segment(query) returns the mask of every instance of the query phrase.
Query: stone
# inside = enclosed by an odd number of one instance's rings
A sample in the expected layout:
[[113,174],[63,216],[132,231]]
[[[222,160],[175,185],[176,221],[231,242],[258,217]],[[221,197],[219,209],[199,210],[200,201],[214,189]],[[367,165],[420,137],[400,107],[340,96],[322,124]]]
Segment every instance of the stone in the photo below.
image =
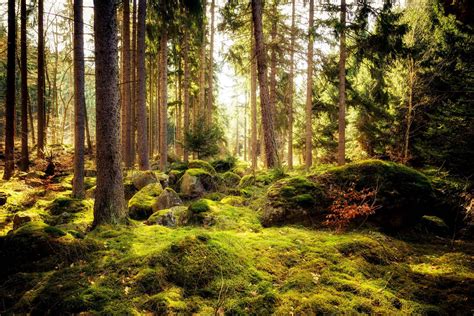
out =
[[130,200],[128,204],[129,208],[129,216],[133,219],[138,220],[142,220],[146,219],[154,212],[152,207],[155,202],[157,198],[163,191],[161,184],[157,182],[158,183],[151,183],[144,187],[133,196]]
[[153,211],[155,212],[159,210],[167,209],[175,206],[182,205],[182,201],[178,194],[172,189],[171,188],[167,188],[163,190],[163,191],[157,198],[155,202],[152,206]]
[[170,208],[158,211],[152,214],[144,224],[151,225],[160,225],[168,227],[172,227],[183,226],[187,224],[188,220],[188,208],[185,206],[174,206]]
[[149,184],[158,182],[158,180],[156,174],[152,171],[140,171],[134,173],[131,178],[133,184],[137,190],[141,190],[141,189]]
[[202,196],[204,193],[212,191],[216,189],[216,185],[214,177],[209,173],[202,169],[188,169],[184,174],[180,180],[180,192],[184,195],[191,198],[198,197]]

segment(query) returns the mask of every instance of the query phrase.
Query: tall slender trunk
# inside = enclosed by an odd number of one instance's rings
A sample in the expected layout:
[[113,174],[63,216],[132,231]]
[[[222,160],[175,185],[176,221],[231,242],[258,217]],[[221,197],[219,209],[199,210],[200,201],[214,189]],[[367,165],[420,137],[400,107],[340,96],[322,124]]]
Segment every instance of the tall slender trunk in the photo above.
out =
[[26,0],[21,0],[21,37],[20,41],[21,45],[21,110],[21,155],[20,170],[27,171],[29,167],[28,133],[28,97],[27,74],[27,50],[26,27],[27,18],[26,13]]
[[16,52],[16,32],[15,9],[15,0],[8,0],[8,33],[7,56],[7,81],[6,102],[5,147],[5,167],[3,179],[8,180],[10,179],[14,172],[14,146],[15,124],[15,114],[16,90],[15,86],[16,80],[15,76],[16,68],[15,60]]
[[125,165],[127,168],[131,168],[133,164],[131,153],[132,139],[131,135],[132,129],[131,107],[130,74],[130,4],[129,0],[125,0],[123,3],[122,48],[122,122],[122,143]]
[[274,116],[276,109],[276,63],[277,65],[276,43],[275,45],[277,34],[277,6],[274,1],[272,9],[272,16],[273,14],[272,20],[270,36],[271,45],[269,45],[270,51],[270,64],[269,87],[269,91],[270,107]]
[[206,4],[207,0],[203,0],[203,10],[204,14],[202,28],[202,35],[200,51],[200,59],[199,66],[200,64],[199,93],[199,109],[200,109],[198,117],[206,120],[206,114],[207,114],[205,101],[206,87],[205,75],[206,73],[206,17],[205,19],[206,13]]
[[86,134],[87,150],[88,154],[92,154],[93,148],[91,137],[90,133],[88,116],[86,102],[84,102],[84,109],[85,127]]
[[161,119],[160,115],[161,103],[161,73],[162,69],[161,60],[161,48],[160,48],[157,55],[157,71],[156,78],[157,78],[156,82],[157,98],[155,106],[156,112],[156,116],[155,114],[157,124],[156,133],[156,151],[159,152],[161,144],[160,139],[160,133]]
[[38,105],[37,109],[38,129],[37,154],[38,158],[44,158],[45,132],[45,121],[46,117],[45,106],[44,90],[45,86],[45,75],[44,52],[44,41],[43,18],[43,0],[38,0],[38,56],[37,65],[38,63],[37,94],[38,92],[37,99]]
[[407,163],[409,159],[409,149],[411,129],[413,113],[413,97],[415,77],[414,70],[414,63],[413,58],[409,58],[408,75],[409,75],[408,82],[408,106],[406,118],[406,129],[404,137],[403,159],[403,163]]
[[[187,28],[185,28],[183,48],[184,70],[183,95],[184,93],[184,108],[183,131],[183,135],[184,133],[183,142],[185,136],[189,133],[190,117],[190,100],[189,95],[190,91],[189,86],[190,88],[190,80],[189,57],[189,33]],[[189,157],[188,149],[184,146],[183,155],[183,159],[186,163]]]
[[339,136],[338,143],[338,165],[345,165],[345,133],[346,91],[346,76],[345,72],[346,56],[346,36],[345,32],[346,18],[346,0],[341,0],[341,7],[340,20],[342,27],[340,37],[340,43],[339,76],[339,128],[338,132]]
[[210,9],[211,13],[210,36],[209,60],[209,71],[208,75],[209,77],[208,82],[209,88],[208,86],[209,92],[207,102],[207,122],[209,127],[212,123],[213,107],[213,67],[214,39],[214,26],[215,12],[214,14],[215,8],[215,0],[211,0],[211,5]]
[[132,55],[131,66],[131,94],[132,92],[131,101],[131,105],[129,109],[129,118],[130,140],[130,158],[131,166],[133,167],[135,163],[136,155],[136,139],[135,135],[136,127],[136,117],[137,95],[137,34],[137,0],[133,0],[132,5],[132,46],[131,51]]
[[85,132],[85,97],[84,92],[85,88],[84,69],[84,60],[83,17],[83,0],[74,0],[74,65],[74,116],[75,120],[74,129],[74,168],[73,191],[73,196],[77,198],[84,198],[85,194],[84,181],[84,176]]
[[162,69],[161,70],[161,94],[162,102],[160,110],[161,123],[160,126],[160,168],[163,172],[166,168],[167,164],[167,151],[168,147],[167,140],[167,31],[166,27],[163,27],[162,35],[160,44],[161,50]]
[[121,162],[120,135],[120,108],[118,90],[118,49],[117,45],[116,0],[94,0],[95,11],[94,15],[96,67],[96,116],[97,122],[96,126],[97,148],[97,181],[95,197],[93,226],[108,223],[114,224],[120,222],[127,214],[125,206]]
[[36,143],[35,133],[33,115],[32,104],[29,92],[27,91],[27,99],[28,113],[30,126],[30,130],[32,142],[33,145],[37,144]]
[[272,110],[270,106],[267,79],[267,74],[266,53],[264,47],[262,19],[262,0],[251,0],[252,8],[252,13],[254,28],[257,64],[260,89],[261,108],[262,122],[264,133],[265,151],[267,167],[271,168],[279,166],[279,164],[276,147],[274,128],[273,116],[271,112]]
[[293,167],[293,116],[294,88],[294,70],[295,64],[294,58],[296,30],[295,23],[295,17],[296,13],[295,4],[296,0],[292,0],[291,34],[290,45],[290,63],[289,86],[288,113],[288,168],[291,170]]
[[255,53],[255,44],[253,32],[251,32],[251,47],[250,58],[251,62],[250,77],[250,92],[251,114],[251,162],[252,170],[256,170],[257,166],[257,154],[258,150],[257,133],[258,135],[257,126],[257,69]]
[[312,123],[312,104],[313,74],[313,51],[314,37],[313,33],[314,21],[314,0],[310,0],[309,5],[309,17],[308,40],[307,63],[307,81],[306,98],[305,115],[306,119],[305,140],[305,147],[306,151],[305,160],[305,165],[308,170],[312,165],[312,138],[313,134]]
[[138,5],[138,19],[137,42],[137,70],[138,80],[137,103],[137,143],[139,162],[139,170],[146,170],[150,169],[149,162],[147,131],[146,95],[146,80],[145,57],[145,38],[146,4],[146,0],[139,0]]

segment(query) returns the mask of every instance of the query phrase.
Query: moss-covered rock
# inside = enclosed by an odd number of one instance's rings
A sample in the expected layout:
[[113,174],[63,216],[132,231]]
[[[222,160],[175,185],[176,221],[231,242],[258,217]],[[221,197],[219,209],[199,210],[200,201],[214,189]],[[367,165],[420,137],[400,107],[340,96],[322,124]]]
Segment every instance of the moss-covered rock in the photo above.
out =
[[221,178],[224,185],[229,188],[236,188],[239,184],[241,180],[241,177],[238,175],[230,171],[228,171],[223,174],[222,174]]
[[172,207],[180,205],[183,203],[181,199],[177,193],[171,188],[170,189],[169,187],[164,189],[160,195],[156,198],[155,202],[152,206],[153,211],[155,212],[159,210],[167,209]]
[[159,182],[149,184],[136,193],[130,200],[128,204],[129,210],[129,215],[132,219],[141,220],[147,219],[153,212],[153,206],[155,203],[158,196],[163,192],[163,188]]
[[243,197],[239,196],[225,196],[221,201],[221,203],[228,204],[234,206],[244,206],[246,203],[247,205],[247,200]]
[[205,161],[201,160],[193,160],[189,162],[188,167],[190,169],[202,169],[211,174],[212,175],[216,175],[216,171],[212,166],[211,164]]
[[270,226],[288,224],[302,224],[310,226],[321,222],[325,215],[329,200],[323,187],[311,181],[307,178],[302,176],[298,176],[283,179],[278,181],[268,188],[266,195],[266,199],[261,220],[264,226]]
[[171,315],[192,314],[188,307],[188,306],[183,297],[182,289],[178,287],[173,287],[162,292],[158,294],[153,295],[147,300],[143,306],[144,309],[158,315]]
[[368,221],[385,228],[395,229],[396,228],[403,228],[419,222],[422,216],[430,213],[435,204],[435,198],[434,191],[427,177],[413,169],[397,163],[375,160],[369,160],[350,164],[339,167],[335,167],[317,176],[312,179],[325,186],[328,191],[332,186],[343,191],[349,187],[354,186],[356,190],[370,189],[376,191],[376,199],[375,204],[379,206],[374,215],[368,216]]
[[195,197],[199,197],[203,195],[207,192],[214,191],[217,187],[215,179],[213,175],[203,169],[192,168],[187,170],[179,181],[180,193],[185,196],[191,198]]
[[241,179],[239,183],[239,187],[241,188],[245,188],[251,186],[251,185],[255,185],[256,181],[256,179],[255,175],[251,174],[247,175],[244,175]]
[[158,179],[154,171],[149,170],[147,171],[136,171],[132,174],[131,179],[131,180],[133,184],[137,190],[141,190],[144,187],[149,184],[158,182]]
[[55,199],[47,209],[51,215],[59,215],[65,212],[68,213],[77,213],[86,211],[92,208],[92,204],[88,201],[65,196],[62,196]]
[[188,211],[188,207],[184,206],[176,206],[166,209],[160,210],[154,213],[149,217],[145,223],[148,225],[160,225],[170,227],[174,227],[187,225],[189,217]]
[[211,164],[215,171],[219,173],[223,173],[229,171],[231,171],[236,165],[236,158],[231,156],[230,156],[223,159],[217,159],[212,161]]

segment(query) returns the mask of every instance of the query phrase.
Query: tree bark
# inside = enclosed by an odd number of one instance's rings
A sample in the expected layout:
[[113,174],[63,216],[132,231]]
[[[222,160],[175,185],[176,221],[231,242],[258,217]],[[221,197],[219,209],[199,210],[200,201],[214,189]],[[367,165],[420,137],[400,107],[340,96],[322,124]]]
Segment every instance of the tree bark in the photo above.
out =
[[207,122],[209,127],[212,123],[213,107],[213,63],[214,41],[214,26],[215,12],[214,14],[215,8],[215,0],[211,0],[211,5],[210,9],[211,13],[210,36],[209,60],[209,72],[208,76],[209,76],[208,82],[209,88],[208,86],[209,92],[207,102]]
[[262,122],[264,133],[265,151],[267,168],[277,167],[279,164],[276,147],[274,128],[273,116],[271,112],[267,79],[267,74],[266,53],[264,47],[262,19],[262,0],[252,0],[252,13],[254,29],[258,75],[260,89],[260,93]]
[[37,94],[38,92],[37,99],[38,104],[37,111],[38,126],[37,157],[40,158],[44,158],[45,132],[45,120],[46,118],[44,94],[45,82],[45,75],[44,52],[44,41],[43,18],[43,0],[38,0],[38,57],[37,64],[38,62]]
[[130,169],[133,164],[131,153],[132,139],[131,135],[132,129],[132,121],[130,81],[131,80],[130,75],[130,4],[129,0],[124,0],[123,5],[122,45],[122,119],[122,142],[125,166]]
[[8,39],[7,50],[7,82],[6,101],[5,148],[5,167],[3,179],[8,180],[10,179],[14,172],[14,145],[15,123],[15,106],[16,90],[15,86],[16,80],[15,76],[16,68],[15,60],[16,54],[16,32],[15,9],[15,0],[8,0],[8,34],[7,41]]
[[314,37],[313,33],[314,21],[314,0],[310,0],[309,5],[309,18],[308,39],[307,62],[307,81],[305,115],[306,120],[305,139],[305,147],[306,151],[305,160],[305,165],[308,170],[312,165],[312,138],[313,134],[312,123],[312,96],[313,80],[312,76],[313,72],[313,51]]
[[346,18],[346,0],[341,0],[341,7],[340,18],[341,28],[340,39],[340,43],[339,76],[339,115],[338,122],[339,120],[338,133],[338,165],[345,165],[345,133],[346,91],[346,76],[345,72],[346,56],[346,36],[345,32]]
[[74,117],[75,121],[74,128],[74,168],[73,191],[73,197],[81,199],[85,197],[84,178],[85,133],[85,97],[84,92],[85,88],[84,69],[84,42],[83,35],[84,31],[83,16],[83,0],[74,0],[74,31],[73,33],[74,39],[74,109],[75,114]]
[[145,36],[146,28],[145,30],[146,12],[146,0],[139,0],[138,3],[137,51],[137,71],[138,79],[137,102],[137,141],[139,169],[142,170],[146,170],[150,169],[149,162],[147,130],[146,90],[146,80],[145,57]]
[[295,14],[296,16],[295,1],[297,0],[292,0],[291,34],[290,45],[290,65],[289,84],[290,88],[289,91],[288,114],[288,168],[291,170],[293,167],[293,115],[294,88],[294,57],[296,28],[295,25]]
[[207,107],[205,102],[206,86],[205,76],[206,70],[206,11],[206,4],[207,0],[203,0],[203,20],[201,30],[202,28],[202,35],[200,51],[200,59],[199,66],[200,64],[199,81],[199,112],[198,119],[201,118],[207,122],[207,113],[206,109]]
[[131,105],[129,109],[129,123],[128,127],[130,130],[130,157],[131,167],[133,167],[135,163],[136,155],[136,139],[135,135],[136,129],[136,117],[137,95],[137,30],[137,4],[136,0],[133,0],[132,5],[133,6],[132,11],[132,46],[131,53],[132,51],[131,70],[131,94]]
[[[187,27],[184,32],[183,54],[184,64],[184,79],[183,86],[184,102],[183,135],[184,135],[183,140],[184,142],[184,137],[189,133],[190,117],[190,100],[189,96],[190,90],[190,80],[189,57],[189,33]],[[188,149],[184,145],[183,154],[183,159],[186,163],[189,157]]]
[[257,127],[257,69],[255,53],[255,44],[253,32],[251,34],[251,51],[250,58],[251,62],[250,77],[250,86],[251,118],[251,162],[252,170],[256,171],[257,165],[257,157],[258,147],[257,136],[258,132]]
[[108,223],[112,224],[119,223],[127,214],[124,201],[123,179],[121,165],[120,132],[120,110],[118,90],[118,58],[116,14],[116,0],[94,0],[95,11],[94,16],[96,65],[95,69],[96,79],[96,117],[97,121],[96,128],[97,147],[96,151],[97,175],[94,210],[94,219],[93,226]]
[[167,31],[166,27],[163,27],[162,35],[160,44],[161,50],[161,59],[162,63],[161,76],[161,97],[162,103],[160,109],[161,124],[160,125],[160,168],[163,172],[166,168],[167,164],[167,152],[168,148],[167,139]]
[[28,133],[28,96],[27,73],[27,43],[26,24],[27,20],[26,11],[26,0],[21,0],[21,37],[20,41],[21,45],[21,154],[20,171],[27,171],[29,167]]

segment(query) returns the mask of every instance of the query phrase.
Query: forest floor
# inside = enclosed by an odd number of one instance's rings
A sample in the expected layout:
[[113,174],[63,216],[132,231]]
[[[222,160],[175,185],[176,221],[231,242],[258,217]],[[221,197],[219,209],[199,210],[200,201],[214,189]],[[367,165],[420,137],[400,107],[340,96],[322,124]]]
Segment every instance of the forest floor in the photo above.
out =
[[[299,226],[262,227],[251,200],[235,204],[235,199],[203,200],[214,215],[215,223],[209,226],[193,225],[172,228],[159,225],[147,225],[142,221],[130,220],[129,224],[117,227],[104,226],[88,231],[93,218],[93,199],[83,200],[66,213],[54,211],[62,197],[66,200],[71,193],[71,175],[66,173],[51,180],[28,177],[0,183],[0,191],[8,195],[7,203],[0,208],[0,266],[0,313],[60,314],[85,312],[95,314],[209,314],[298,315],[329,314],[473,314],[474,307],[474,243],[440,236],[428,231],[415,230],[401,234],[389,235],[373,230],[361,230],[338,233],[325,229],[312,229]],[[94,186],[95,178],[87,177],[87,188]],[[258,194],[267,190],[263,185]]]

